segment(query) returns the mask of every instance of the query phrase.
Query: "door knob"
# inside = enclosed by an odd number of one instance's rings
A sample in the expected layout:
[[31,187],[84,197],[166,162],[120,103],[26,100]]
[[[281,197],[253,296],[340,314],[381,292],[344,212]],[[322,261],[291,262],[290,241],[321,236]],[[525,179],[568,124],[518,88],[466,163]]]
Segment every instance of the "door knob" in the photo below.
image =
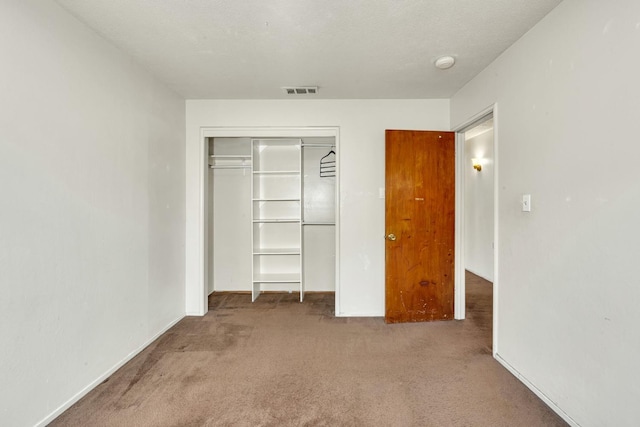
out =
[[391,241],[395,241],[396,239],[396,238],[395,234],[389,234],[387,237],[387,239]]

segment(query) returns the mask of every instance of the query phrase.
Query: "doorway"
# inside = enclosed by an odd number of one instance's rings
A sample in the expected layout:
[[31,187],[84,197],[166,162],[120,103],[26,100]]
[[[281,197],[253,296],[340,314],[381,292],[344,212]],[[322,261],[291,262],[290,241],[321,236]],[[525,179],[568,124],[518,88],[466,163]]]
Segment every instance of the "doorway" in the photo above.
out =
[[[457,217],[458,241],[463,249],[460,255],[461,262],[456,270],[457,276],[470,281],[474,289],[473,295],[491,295],[492,301],[492,352],[495,357],[498,347],[497,321],[498,295],[498,207],[497,138],[497,117],[496,106],[494,105],[475,116],[456,129],[458,154],[458,178],[457,183],[458,201],[462,209]],[[473,305],[478,301],[467,301],[467,288],[465,280],[461,289],[457,289],[456,297],[462,306]],[[485,290],[477,287],[491,287]]]
[[494,197],[494,148],[493,116],[491,116],[464,132],[465,140],[465,188],[464,195],[465,199],[464,226],[464,266],[466,270],[488,281],[493,283],[494,241],[494,207],[493,203]]

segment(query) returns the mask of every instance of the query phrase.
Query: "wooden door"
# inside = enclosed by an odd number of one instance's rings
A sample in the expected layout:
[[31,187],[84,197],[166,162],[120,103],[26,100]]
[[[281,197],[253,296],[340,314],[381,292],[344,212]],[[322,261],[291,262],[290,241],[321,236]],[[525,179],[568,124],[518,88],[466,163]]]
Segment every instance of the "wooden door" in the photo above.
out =
[[385,319],[387,323],[449,320],[454,318],[454,254],[455,210],[455,132],[386,130],[386,201],[385,214],[386,238],[385,250],[386,260]]

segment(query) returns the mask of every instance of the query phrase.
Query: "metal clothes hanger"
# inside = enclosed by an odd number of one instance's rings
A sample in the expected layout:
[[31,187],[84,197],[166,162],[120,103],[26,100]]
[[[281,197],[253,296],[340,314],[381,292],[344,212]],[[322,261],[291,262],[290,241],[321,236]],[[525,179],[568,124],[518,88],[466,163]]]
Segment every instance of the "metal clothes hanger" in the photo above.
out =
[[[324,178],[325,177],[335,177],[336,167],[335,152],[332,147],[330,152],[326,155],[320,159],[320,177]],[[334,158],[328,158],[333,154]]]

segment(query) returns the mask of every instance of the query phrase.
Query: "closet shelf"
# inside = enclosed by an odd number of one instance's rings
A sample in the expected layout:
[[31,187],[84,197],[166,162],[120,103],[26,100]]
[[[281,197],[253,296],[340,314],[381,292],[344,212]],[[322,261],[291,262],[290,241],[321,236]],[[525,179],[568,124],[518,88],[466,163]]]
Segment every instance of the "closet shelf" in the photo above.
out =
[[281,219],[253,219],[253,223],[300,223],[301,221],[300,219],[290,218],[292,219],[283,218]]
[[254,169],[253,174],[260,175],[300,175],[301,171],[294,171],[290,170],[286,171],[266,170],[255,170]]
[[301,277],[299,273],[283,273],[279,274],[259,274],[254,277],[253,282],[256,283],[300,283]]
[[209,168],[214,169],[251,169],[251,155],[239,154],[210,154],[210,159]]
[[300,248],[259,248],[254,250],[253,255],[259,256],[260,255],[300,255]]
[[267,138],[263,139],[254,139],[253,142],[256,147],[263,149],[267,148],[272,149],[285,149],[298,148],[302,145],[302,140],[297,138],[296,139],[284,138]]
[[310,225],[313,226],[334,226],[335,224],[335,222],[320,222],[306,221],[301,224],[304,226]]
[[302,200],[299,198],[253,198],[255,199],[251,199],[255,202],[262,202],[273,201],[292,202],[299,202]]
[[252,165],[209,165],[210,170],[211,169],[250,169]]

